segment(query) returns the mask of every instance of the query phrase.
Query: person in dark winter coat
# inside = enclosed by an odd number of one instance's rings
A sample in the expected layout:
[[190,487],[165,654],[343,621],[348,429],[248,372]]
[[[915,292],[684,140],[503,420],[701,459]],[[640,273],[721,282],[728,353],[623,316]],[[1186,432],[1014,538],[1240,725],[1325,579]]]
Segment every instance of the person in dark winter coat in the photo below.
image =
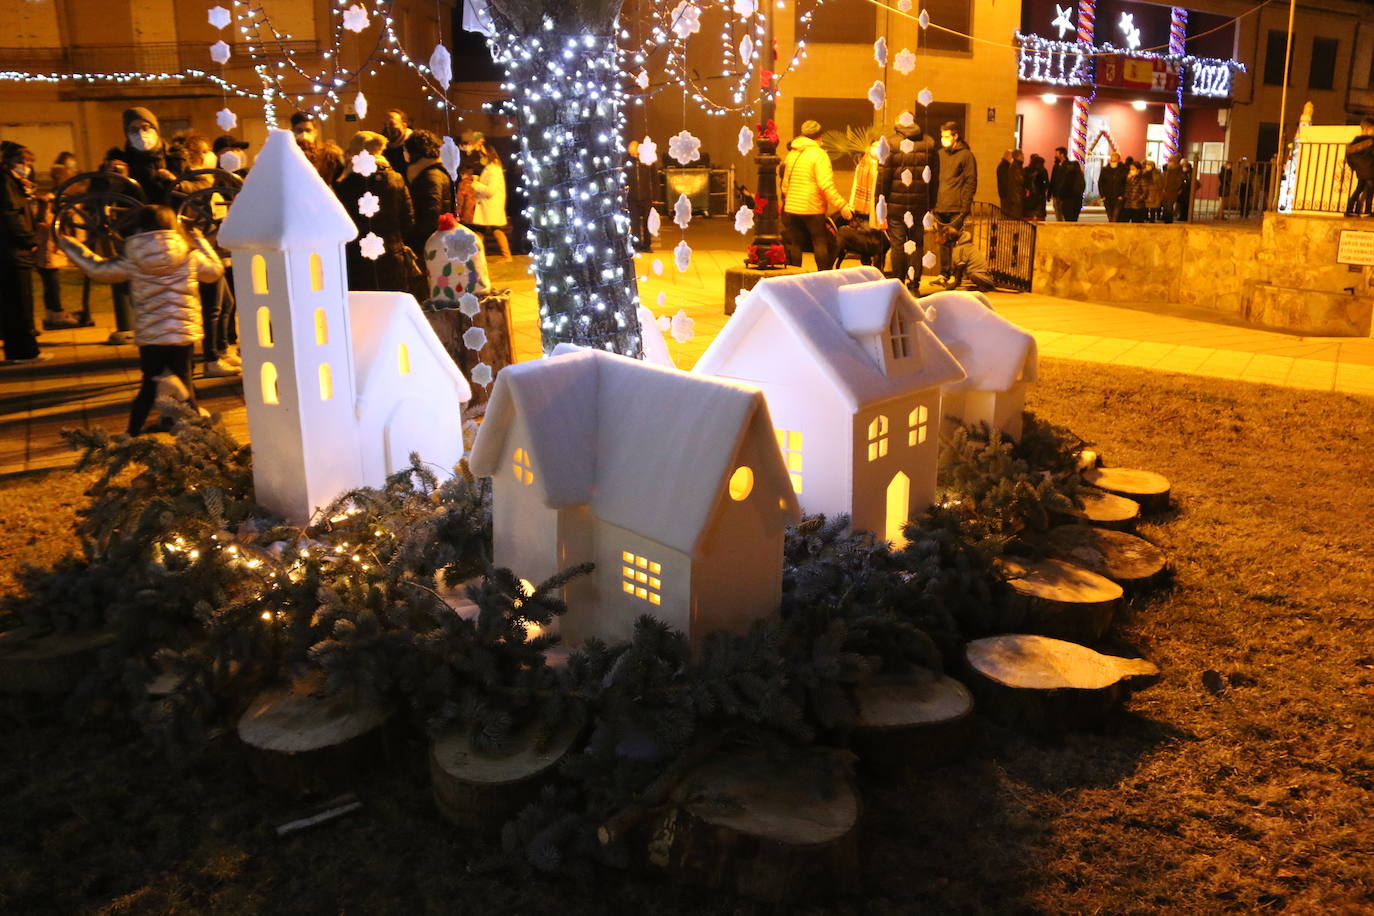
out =
[[1344,212],[1346,217],[1369,216],[1374,202],[1374,118],[1364,118],[1361,122],[1359,135],[1347,146],[1345,158],[1356,179],[1355,185]]
[[[933,172],[936,167],[936,147],[934,141],[926,136],[909,111],[898,116],[888,158],[879,167],[875,189],[876,198],[884,200],[886,211],[885,228],[890,246],[891,265],[893,276],[914,286],[919,284],[925,247],[924,240],[924,219],[931,206],[930,186],[923,177],[928,166],[932,170],[932,185],[936,177]],[[907,251],[907,241],[913,242],[912,251]]]
[[290,119],[291,129],[299,145],[326,184],[332,187],[341,176],[344,170],[343,150],[335,142],[321,139],[318,124],[310,114],[303,112],[295,112]]
[[1162,195],[1159,214],[1163,222],[1167,224],[1172,224],[1179,196],[1183,187],[1184,177],[1182,167],[1182,157],[1176,154],[1169,159],[1162,173]]
[[[349,290],[413,292],[422,287],[418,262],[405,241],[412,231],[414,220],[412,202],[403,177],[390,167],[383,153],[386,146],[385,137],[369,131],[360,131],[353,137],[344,155],[348,170],[335,187],[336,193],[356,225],[360,237],[346,244],[346,255]],[[353,157],[365,150],[375,158],[376,171],[364,177],[353,169]],[[377,258],[367,258],[362,253],[363,242],[374,235],[382,241],[382,252]],[[369,193],[377,198],[375,215],[368,216],[360,212],[360,201]]]
[[161,135],[159,121],[147,108],[135,107],[123,111],[123,121],[127,143],[118,156],[126,165],[129,177],[138,182],[142,189],[149,204],[168,205],[177,176],[167,165],[168,146]]
[[[938,174],[936,201],[933,214],[937,227],[949,226],[961,231],[971,211],[977,184],[977,163],[971,151],[963,139],[960,126],[953,121],[942,124],[940,138],[941,148],[937,156]],[[943,243],[940,248],[940,275],[947,284],[952,281],[951,246]]]
[[1049,186],[1049,175],[1042,156],[1032,153],[1025,171],[1026,201],[1024,212],[1027,218],[1042,221],[1046,219],[1047,201]]
[[657,198],[658,178],[657,163],[644,163],[640,157],[640,142],[632,139],[627,146],[628,156],[625,167],[627,179],[627,200],[637,251],[648,253],[653,251],[652,236],[648,228],[648,216]]
[[1069,158],[1065,147],[1058,147],[1055,151],[1054,163],[1049,182],[1049,188],[1057,217],[1061,221],[1077,222],[1082,207],[1086,183],[1081,164]]
[[1161,219],[1160,208],[1164,198],[1163,177],[1153,160],[1146,160],[1141,173],[1146,183],[1147,194],[1146,205],[1146,222],[1157,222]]
[[951,249],[951,276],[949,289],[958,289],[966,280],[981,292],[990,292],[997,286],[985,258],[977,249],[973,242],[972,234],[966,230],[958,230],[951,226],[941,228],[942,243]]
[[381,131],[387,142],[385,155],[392,169],[399,175],[404,176],[411,161],[405,146],[405,142],[412,132],[408,115],[399,108],[386,111],[385,123]]
[[1005,152],[997,167],[997,179],[1001,212],[1004,217],[1018,219],[1023,216],[1025,201],[1025,173],[1021,150],[1013,149]]
[[1127,167],[1128,171],[1123,201],[1122,218],[1124,222],[1140,223],[1145,222],[1149,190],[1149,184],[1142,171],[1135,162],[1131,161]]
[[1117,151],[1113,150],[1110,155],[1108,163],[1101,170],[1098,181],[1099,192],[1109,221],[1114,222],[1122,221],[1127,168]]
[[1188,221],[1190,213],[1194,179],[1192,163],[1186,159],[1181,162],[1182,184],[1175,202],[1176,208],[1176,218],[1181,221]]
[[440,214],[454,212],[452,179],[439,160],[441,142],[438,136],[427,130],[415,130],[405,141],[406,151],[410,161],[407,171],[407,183],[414,211],[414,221],[406,242],[419,261],[423,262],[425,243],[438,228]]
[[0,331],[4,336],[4,355],[7,363],[28,363],[40,360],[35,328],[33,282],[38,243],[32,203],[33,191],[32,175],[34,158],[32,151],[19,144],[5,142],[0,148]]

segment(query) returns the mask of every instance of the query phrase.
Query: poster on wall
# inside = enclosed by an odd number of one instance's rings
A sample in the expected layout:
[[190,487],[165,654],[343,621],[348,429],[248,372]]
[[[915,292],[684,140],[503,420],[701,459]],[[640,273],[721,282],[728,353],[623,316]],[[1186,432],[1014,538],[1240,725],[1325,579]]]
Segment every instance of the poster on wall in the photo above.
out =
[[1177,61],[1133,57],[1123,54],[1104,54],[1097,58],[1096,81],[1099,86],[1108,86],[1147,91],[1175,92],[1179,85],[1179,67]]

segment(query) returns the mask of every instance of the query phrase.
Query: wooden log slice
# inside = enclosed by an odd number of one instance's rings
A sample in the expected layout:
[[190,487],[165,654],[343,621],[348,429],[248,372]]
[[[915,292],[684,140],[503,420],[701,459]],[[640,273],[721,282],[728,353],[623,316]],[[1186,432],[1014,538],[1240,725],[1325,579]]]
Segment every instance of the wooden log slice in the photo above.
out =
[[0,633],[0,694],[34,693],[50,696],[68,693],[92,670],[99,650],[113,642],[114,634],[104,631],[37,634],[30,628],[23,627]]
[[1053,512],[1055,516],[1067,521],[1085,523],[1118,530],[1132,530],[1141,513],[1141,506],[1135,501],[1092,487],[1080,487],[1076,495],[1083,506],[1062,512]]
[[1013,605],[1019,605],[1024,614],[1022,629],[1035,634],[1076,641],[1091,641],[1099,639],[1106,633],[1120,604],[1123,593],[1121,586],[1102,576],[1081,567],[1057,559],[1025,560],[1012,557],[1002,557],[997,560],[998,568],[1006,575]]
[[1151,471],[1114,467],[1104,467],[1085,470],[1081,476],[1086,482],[1110,493],[1133,500],[1139,504],[1142,512],[1146,514],[1168,510],[1170,495],[1170,483],[1164,476]]
[[848,771],[832,754],[811,751],[806,756],[782,761],[747,753],[717,753],[689,773],[674,789],[669,807],[654,825],[649,843],[649,862],[667,870],[675,881],[733,893],[770,903],[783,904],[853,893],[859,885],[858,821],[860,810],[859,799]]
[[467,729],[458,729],[435,738],[431,743],[430,764],[432,790],[436,805],[445,818],[474,836],[490,835],[498,832],[504,823],[535,798],[543,784],[578,740],[585,723],[585,714],[579,707],[576,713],[568,715],[545,743],[538,745],[539,730],[528,726],[514,736],[510,753],[496,757],[473,752]]
[[250,769],[262,783],[296,792],[335,791],[353,782],[357,775],[384,755],[385,746],[382,726],[390,716],[390,710],[374,704],[337,697],[316,697],[317,680],[306,680],[289,686],[269,689],[257,696],[238,722],[237,733],[246,750]]
[[966,646],[965,655],[969,673],[969,685],[978,701],[980,711],[1010,727],[1042,735],[1057,735],[1066,731],[1100,724],[1130,693],[1156,683],[1161,675],[1157,666],[1146,660],[1104,655],[1077,644],[1036,635],[1010,634],[975,640]]
[[852,735],[855,749],[866,767],[877,772],[901,772],[909,769],[939,766],[961,756],[971,741],[973,698],[962,682],[940,675],[919,682],[864,686],[853,691],[858,720]]
[[1076,565],[1109,579],[1128,589],[1144,589],[1159,582],[1167,566],[1167,558],[1162,550],[1138,536],[1124,532],[1084,525],[1063,525],[1051,529],[1044,538],[1044,545],[1051,557]]

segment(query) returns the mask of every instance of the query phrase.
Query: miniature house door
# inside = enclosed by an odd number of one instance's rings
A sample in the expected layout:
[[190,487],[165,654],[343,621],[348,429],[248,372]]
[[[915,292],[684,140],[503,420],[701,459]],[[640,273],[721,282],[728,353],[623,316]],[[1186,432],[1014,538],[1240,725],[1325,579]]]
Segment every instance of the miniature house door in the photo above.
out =
[[896,550],[907,544],[902,530],[909,517],[911,483],[907,474],[899,471],[892,478],[887,488],[884,533],[884,537],[891,542]]

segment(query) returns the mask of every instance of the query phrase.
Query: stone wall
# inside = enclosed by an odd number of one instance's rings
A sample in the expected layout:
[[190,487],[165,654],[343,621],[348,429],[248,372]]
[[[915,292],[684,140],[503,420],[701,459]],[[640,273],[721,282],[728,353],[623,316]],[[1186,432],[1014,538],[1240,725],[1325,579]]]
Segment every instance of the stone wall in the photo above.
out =
[[1374,288],[1369,267],[1356,272],[1335,261],[1340,229],[1373,229],[1367,222],[1334,218],[1265,214],[1261,225],[1195,224],[1043,223],[1037,232],[1034,292],[1087,301],[1138,305],[1169,304],[1213,311],[1260,326],[1322,336],[1369,336],[1374,305]]

